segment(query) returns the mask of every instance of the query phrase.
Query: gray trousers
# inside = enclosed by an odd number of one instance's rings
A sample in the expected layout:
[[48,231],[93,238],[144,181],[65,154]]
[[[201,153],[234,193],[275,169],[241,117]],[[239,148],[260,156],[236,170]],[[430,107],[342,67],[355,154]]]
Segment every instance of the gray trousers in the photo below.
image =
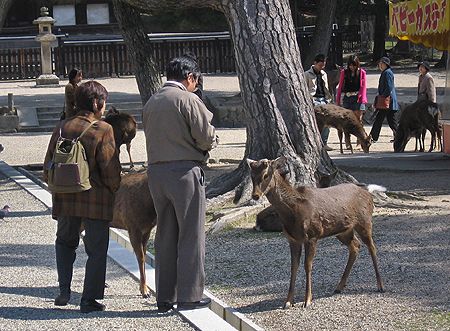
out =
[[204,288],[205,276],[204,268],[205,250],[205,198],[204,175],[203,171],[197,162],[189,161],[176,161],[149,165],[148,172],[150,192],[154,201],[157,217],[157,226],[155,242],[155,260],[157,302],[192,302],[201,300]]
[[107,253],[109,238],[109,221],[85,219],[77,217],[58,217],[55,247],[57,268],[60,291],[70,291],[73,272],[73,266],[76,256],[76,250],[79,244],[80,234],[80,228],[82,221],[85,229],[85,234],[84,238],[85,250],[88,256],[86,264],[83,293],[82,297],[88,299],[103,299],[106,274]]

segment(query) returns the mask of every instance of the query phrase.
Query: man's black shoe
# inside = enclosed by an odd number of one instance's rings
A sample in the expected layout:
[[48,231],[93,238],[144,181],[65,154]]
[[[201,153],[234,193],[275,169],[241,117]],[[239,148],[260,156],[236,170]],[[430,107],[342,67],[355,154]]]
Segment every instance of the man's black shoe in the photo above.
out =
[[209,298],[205,298],[201,300],[194,302],[179,302],[177,305],[177,309],[180,310],[188,310],[202,308],[208,307],[211,303],[211,299]]
[[80,312],[84,313],[88,313],[96,311],[104,311],[106,307],[106,306],[100,303],[93,299],[81,299],[80,308]]
[[173,309],[173,304],[168,302],[158,302],[157,304],[158,312],[161,313],[165,313],[172,309]]
[[59,295],[55,298],[54,304],[57,306],[66,306],[70,299],[70,291],[61,291]]

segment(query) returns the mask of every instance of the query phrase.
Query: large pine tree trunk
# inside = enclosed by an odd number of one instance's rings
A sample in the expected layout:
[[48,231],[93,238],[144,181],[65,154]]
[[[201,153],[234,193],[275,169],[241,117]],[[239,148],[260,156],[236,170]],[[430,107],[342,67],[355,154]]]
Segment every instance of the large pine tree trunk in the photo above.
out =
[[375,26],[374,43],[374,47],[373,51],[372,60],[374,62],[378,61],[381,57],[385,55],[385,40],[387,28],[386,25],[386,18],[388,11],[387,4],[387,0],[375,0]]
[[332,29],[333,22],[335,21],[335,12],[337,4],[337,0],[319,0],[316,11],[317,13],[316,25],[314,30],[312,42],[310,46],[307,50],[302,50],[304,57],[303,64],[307,67],[313,63],[314,58],[316,54],[323,54],[327,55],[329,48],[331,39]]
[[[229,23],[235,51],[236,64],[247,123],[247,138],[245,156],[238,167],[233,173],[222,176],[211,182],[207,189],[208,196],[215,196],[229,191],[238,186],[235,201],[245,201],[249,194],[250,188],[248,167],[245,158],[259,159],[264,158],[273,159],[282,155],[287,158],[291,181],[296,184],[315,184],[323,175],[338,173],[337,180],[350,179],[347,175],[338,172],[322,145],[316,123],[311,98],[308,94],[288,0],[260,0],[256,1],[238,0],[233,1],[227,0],[189,0],[182,2],[168,0],[164,4],[178,7],[188,5],[207,6],[223,11]],[[158,10],[158,2],[154,0],[125,0],[148,11]]]
[[152,56],[151,47],[143,26],[139,11],[130,5],[119,0],[113,0],[114,11],[123,35],[125,43],[127,44],[128,51],[132,58],[136,79],[143,106],[147,101],[161,86],[161,78],[160,71],[157,67]]
[[245,158],[259,159],[264,158],[273,159],[283,154],[289,161],[289,169],[293,183],[314,184],[319,176],[317,172],[330,173],[336,171],[327,153],[323,150],[313,111],[311,98],[307,90],[293,23],[288,0],[261,0],[257,2],[240,1],[226,1],[222,9],[228,19],[234,44],[237,69],[247,122],[247,138],[245,156],[234,175],[227,178],[220,178],[211,184],[207,191],[211,195],[222,193],[244,180],[237,192],[235,201],[248,196],[248,171]]

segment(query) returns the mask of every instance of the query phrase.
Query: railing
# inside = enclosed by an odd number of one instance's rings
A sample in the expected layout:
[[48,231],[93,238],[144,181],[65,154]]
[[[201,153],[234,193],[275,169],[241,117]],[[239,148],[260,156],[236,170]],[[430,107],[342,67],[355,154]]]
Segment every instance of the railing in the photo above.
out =
[[[122,38],[117,36],[113,39],[93,40],[67,40],[64,35],[58,35],[58,47],[53,48],[53,62],[55,74],[64,78],[73,67],[82,68],[85,76],[92,78],[130,75],[134,74],[130,55]],[[192,34],[150,34],[149,37],[152,53],[148,55],[153,57],[162,74],[166,64],[171,58],[189,52],[196,55],[203,73],[228,73],[235,72],[234,52],[229,32],[220,33]],[[35,78],[39,76],[39,48],[29,48],[27,49],[0,50],[0,80],[22,79]],[[35,37],[27,37],[32,40]]]
[[32,48],[28,49],[0,49],[0,80],[30,79],[38,77],[40,72],[40,49]]
[[[129,52],[121,36],[108,36],[112,39],[78,40],[74,40],[72,35],[69,39],[65,34],[57,35],[58,39],[57,47],[53,48],[53,68],[56,75],[60,77],[67,77],[68,72],[74,67],[82,68],[85,76],[91,78],[133,75],[133,68]],[[236,71],[232,41],[228,32],[221,32],[217,33],[184,33],[162,34],[148,34],[152,52],[148,55],[153,57],[161,73],[170,59],[188,52],[196,55],[203,73],[232,73]],[[40,63],[39,48],[33,47],[18,49],[14,46],[7,50],[0,49],[0,80],[27,79],[38,77],[40,72]],[[329,62],[342,64],[341,33],[334,24],[329,56]],[[297,30],[297,37],[301,50],[309,47],[312,35],[313,27],[306,27]],[[18,45],[22,39],[34,40],[34,36],[16,38],[8,37],[8,41],[13,38]],[[0,37],[0,41],[5,40],[4,36]]]

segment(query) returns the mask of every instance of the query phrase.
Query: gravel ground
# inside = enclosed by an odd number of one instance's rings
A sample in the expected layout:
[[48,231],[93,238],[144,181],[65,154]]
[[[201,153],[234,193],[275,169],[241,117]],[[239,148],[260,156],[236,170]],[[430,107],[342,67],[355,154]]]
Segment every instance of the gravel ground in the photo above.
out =
[[[379,263],[386,290],[383,294],[377,293],[373,267],[366,247],[362,246],[361,253],[352,270],[346,289],[339,295],[332,294],[342,274],[347,256],[346,248],[333,238],[325,239],[319,243],[313,269],[313,304],[306,309],[301,308],[304,292],[304,272],[301,265],[298,273],[296,300],[298,304],[288,311],[281,308],[287,293],[290,261],[287,241],[281,233],[257,233],[252,230],[254,218],[250,217],[234,227],[207,237],[207,288],[222,300],[268,330],[450,330],[450,202],[450,171],[426,172],[377,171],[360,169],[349,172],[362,182],[379,184],[406,193],[403,199],[379,200],[374,213],[374,237],[378,250]],[[1,266],[0,283],[0,330],[61,329],[61,319],[66,319],[67,329],[77,328],[81,325],[87,329],[129,329],[180,330],[190,328],[176,316],[159,317],[155,313],[154,298],[147,301],[139,298],[137,284],[111,261],[108,268],[107,313],[86,317],[78,315],[76,304],[79,300],[85,255],[81,247],[77,263],[75,297],[67,310],[54,308],[51,301],[57,292],[53,245],[55,225],[46,209],[11,182],[1,178],[0,202],[10,202],[15,212],[5,221],[0,221]],[[46,133],[32,134],[1,134],[0,142],[6,147],[0,158],[11,165],[22,165],[42,162],[50,135]],[[242,159],[245,147],[245,129],[218,129],[221,145],[210,154],[213,160],[221,163],[212,165],[209,174],[213,176],[216,169],[231,168]],[[236,93],[236,77],[224,77],[219,80],[212,79],[208,84],[214,92]],[[370,147],[373,154],[392,151],[392,132],[385,126],[378,142]],[[144,163],[146,157],[143,132],[139,131],[132,145],[133,160]],[[417,81],[416,73],[396,74],[396,85],[405,89],[414,89]],[[329,153],[332,158],[340,153],[336,132],[332,129],[329,144],[335,149]],[[125,79],[117,86],[112,83],[108,90],[136,89],[129,81]],[[369,76],[369,88],[375,89],[379,73]],[[126,152],[122,148],[121,162],[129,162]],[[442,86],[442,75],[436,74],[438,85]],[[411,140],[406,149],[413,150],[415,143]],[[17,258],[26,259],[26,264],[17,264]],[[407,199],[409,193],[421,199]],[[45,253],[35,254],[37,247]],[[26,247],[20,238],[27,238]],[[142,317],[153,317],[149,322]],[[26,281],[31,273],[34,279]],[[108,85],[111,81],[105,79],[104,84]],[[362,152],[356,149],[355,156]],[[3,84],[0,89],[8,90]]]
[[[254,322],[268,330],[450,330],[450,264],[448,258],[450,254],[450,236],[449,211],[450,193],[448,189],[445,195],[428,196],[425,201],[408,201],[392,199],[376,207],[374,215],[374,239],[377,246],[380,269],[386,289],[385,293],[376,293],[376,282],[372,263],[367,249],[364,245],[352,271],[346,288],[341,295],[332,295],[339,280],[347,259],[347,249],[334,238],[320,240],[313,268],[313,304],[307,309],[301,308],[304,292],[304,272],[301,265],[298,275],[296,293],[297,305],[288,310],[281,309],[287,294],[289,279],[290,254],[287,241],[281,233],[257,233],[252,230],[253,222],[243,222],[234,229],[209,236],[207,243],[207,262],[208,288],[217,296],[251,318]],[[447,172],[446,183],[450,177]]]
[[79,313],[79,303],[81,296],[86,257],[82,243],[77,250],[78,254],[74,270],[72,298],[68,306],[59,308],[53,305],[53,300],[58,293],[54,249],[56,224],[51,218],[50,211],[42,204],[11,181],[0,175],[0,205],[8,203],[13,211],[5,219],[0,221],[0,327],[1,331],[18,330],[170,330],[193,330],[191,326],[185,322],[176,314],[157,314],[155,298],[143,299],[139,296],[138,285],[126,272],[111,260],[108,260],[107,279],[109,286],[106,290],[104,302],[108,308],[105,312],[85,314]]

